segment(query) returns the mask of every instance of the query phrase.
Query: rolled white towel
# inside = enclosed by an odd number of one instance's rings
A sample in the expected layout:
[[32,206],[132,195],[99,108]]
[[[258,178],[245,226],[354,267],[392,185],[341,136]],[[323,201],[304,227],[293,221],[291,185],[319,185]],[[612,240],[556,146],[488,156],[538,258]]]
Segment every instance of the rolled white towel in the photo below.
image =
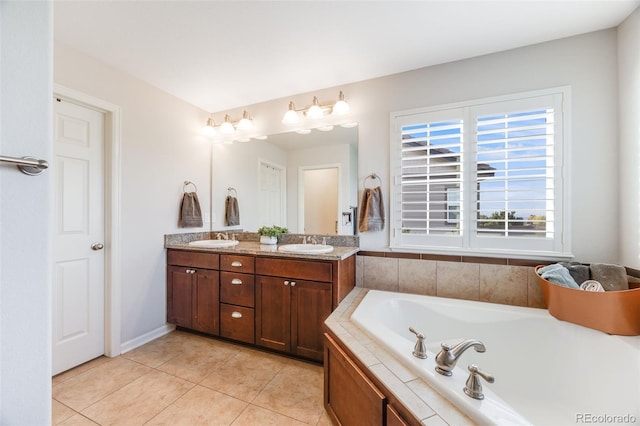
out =
[[586,280],[580,285],[580,289],[587,291],[599,292],[603,292],[605,291],[603,287],[600,282],[593,280]]

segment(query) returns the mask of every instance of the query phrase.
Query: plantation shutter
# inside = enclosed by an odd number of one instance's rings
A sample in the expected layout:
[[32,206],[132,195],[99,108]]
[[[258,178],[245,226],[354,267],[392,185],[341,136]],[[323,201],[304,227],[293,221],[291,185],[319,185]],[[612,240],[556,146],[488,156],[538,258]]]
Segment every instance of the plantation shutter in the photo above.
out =
[[399,146],[400,166],[397,189],[399,197],[397,206],[399,219],[395,224],[395,234],[406,245],[437,244],[460,248],[463,231],[463,164],[464,122],[461,116],[461,111],[449,111],[446,113],[422,114],[411,118],[402,123],[399,129],[400,137]]
[[563,125],[567,89],[549,90],[482,100],[427,110],[417,110],[393,114],[391,168],[394,179],[391,196],[391,221],[393,225],[390,248],[439,250],[449,252],[508,255],[567,256],[569,243],[562,229],[566,217],[563,184],[563,158],[568,143]]
[[557,188],[557,151],[556,141],[558,108],[556,97],[549,95],[471,107],[473,122],[474,167],[473,208],[474,227],[469,239],[472,247],[496,249],[507,248],[527,250],[553,250],[556,233],[556,219],[561,192]]

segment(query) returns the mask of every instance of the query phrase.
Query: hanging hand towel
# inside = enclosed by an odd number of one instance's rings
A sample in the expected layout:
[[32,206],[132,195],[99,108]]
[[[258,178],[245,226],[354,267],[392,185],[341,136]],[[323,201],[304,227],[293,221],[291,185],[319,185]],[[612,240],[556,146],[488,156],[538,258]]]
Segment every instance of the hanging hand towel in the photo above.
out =
[[363,193],[362,204],[359,217],[359,232],[374,231],[380,231],[384,229],[385,215],[381,187],[372,188],[365,188]]
[[203,225],[201,209],[197,195],[195,192],[184,192],[180,211],[179,226],[183,228],[192,227],[202,227]]
[[237,198],[232,196],[227,196],[225,203],[225,226],[232,226],[240,224],[239,215],[239,210]]

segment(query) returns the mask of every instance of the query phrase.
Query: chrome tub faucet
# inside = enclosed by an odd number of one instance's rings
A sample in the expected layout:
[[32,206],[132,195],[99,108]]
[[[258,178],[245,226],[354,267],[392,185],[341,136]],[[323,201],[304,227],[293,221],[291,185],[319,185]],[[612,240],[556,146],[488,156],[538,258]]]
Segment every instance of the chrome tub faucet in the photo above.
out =
[[451,376],[457,362],[461,355],[468,349],[472,347],[478,352],[485,352],[486,349],[483,343],[475,339],[468,339],[452,347],[450,345],[443,343],[441,345],[441,350],[436,356],[435,361],[437,365],[434,369],[439,373],[446,376]]
[[409,331],[416,335],[417,341],[414,347],[412,354],[416,357],[420,359],[427,359],[427,353],[426,348],[424,342],[424,338],[425,338],[423,334],[416,331],[413,327],[409,327]]

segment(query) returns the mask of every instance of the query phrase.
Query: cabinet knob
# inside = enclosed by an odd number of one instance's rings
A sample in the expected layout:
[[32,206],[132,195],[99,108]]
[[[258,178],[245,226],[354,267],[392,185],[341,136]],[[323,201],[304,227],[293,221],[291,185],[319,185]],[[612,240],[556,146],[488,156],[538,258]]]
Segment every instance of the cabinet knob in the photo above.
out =
[[243,265],[241,261],[232,261],[231,266],[234,267],[242,267]]
[[284,281],[284,285],[287,286],[289,285],[289,281]]
[[242,318],[242,314],[239,312],[235,311],[233,313],[232,311],[231,317],[237,319]]
[[242,284],[242,280],[237,278],[233,278],[231,281],[231,284],[237,285],[241,285]]
[[291,287],[294,287],[296,284],[296,282],[292,282],[290,283]]

